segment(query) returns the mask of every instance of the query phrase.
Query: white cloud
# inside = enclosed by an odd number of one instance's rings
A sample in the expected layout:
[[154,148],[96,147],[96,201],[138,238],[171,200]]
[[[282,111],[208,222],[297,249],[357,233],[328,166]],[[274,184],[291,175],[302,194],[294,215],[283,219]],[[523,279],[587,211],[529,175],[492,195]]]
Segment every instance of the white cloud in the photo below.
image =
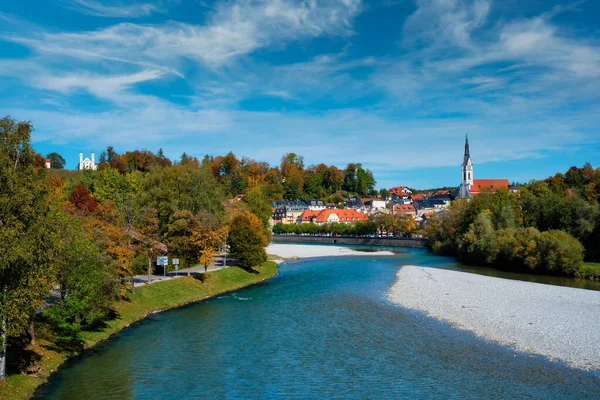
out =
[[112,3],[109,1],[81,0],[61,0],[65,7],[69,8],[81,13],[94,16],[103,17],[134,18],[150,15],[155,12],[160,12],[161,8],[153,4],[145,3],[134,4],[118,3],[111,5],[105,3]]
[[142,25],[130,23],[123,23],[99,30],[80,33],[50,32],[25,37],[4,35],[4,39],[18,42],[33,48],[40,53],[59,55],[90,60],[96,58],[133,63],[148,63],[173,66],[183,59],[198,61],[211,67],[220,67],[260,48],[275,45],[281,45],[291,40],[327,35],[350,35],[352,18],[360,12],[361,0],[337,0],[321,1],[277,0],[247,1],[239,0],[234,2],[220,3],[208,23],[202,26],[176,22],[171,22],[161,25]]

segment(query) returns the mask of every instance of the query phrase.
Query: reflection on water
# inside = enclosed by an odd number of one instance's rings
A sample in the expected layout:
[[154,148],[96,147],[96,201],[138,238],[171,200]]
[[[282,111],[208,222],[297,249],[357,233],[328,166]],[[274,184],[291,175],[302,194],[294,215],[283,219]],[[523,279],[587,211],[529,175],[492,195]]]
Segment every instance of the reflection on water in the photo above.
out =
[[399,264],[445,266],[449,261],[418,250],[411,250],[406,253],[385,258],[326,258],[293,262],[281,265],[280,274],[268,283],[202,303],[154,316],[131,328],[60,370],[38,394],[38,398],[61,399],[105,399],[229,398],[236,399],[261,398],[423,398],[505,398],[597,398],[600,388],[600,373],[580,371],[543,358],[515,352],[506,347],[491,343],[432,319],[389,303],[384,295],[393,284]]

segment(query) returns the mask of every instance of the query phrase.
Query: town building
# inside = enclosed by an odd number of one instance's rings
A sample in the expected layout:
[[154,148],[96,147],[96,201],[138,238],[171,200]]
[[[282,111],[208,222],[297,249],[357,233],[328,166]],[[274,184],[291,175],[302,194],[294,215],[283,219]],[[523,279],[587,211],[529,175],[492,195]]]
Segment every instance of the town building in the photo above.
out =
[[400,203],[394,205],[394,214],[402,215],[406,215],[412,217],[416,217],[416,211],[415,207],[412,203],[410,204],[404,204]]
[[92,150],[90,158],[84,158],[83,156],[83,152],[80,151],[79,156],[79,161],[78,170],[90,169],[91,170],[97,170],[97,165],[95,162],[95,154],[93,150]]
[[51,167],[51,160],[49,158],[45,158],[45,164],[44,162],[45,168],[50,169]]
[[385,208],[388,202],[384,199],[378,198],[373,198],[371,199],[362,199],[362,202],[365,207],[370,208],[380,209],[381,208]]
[[467,199],[471,198],[480,194],[483,192],[494,192],[502,188],[508,190],[510,185],[508,179],[474,179],[473,170],[473,164],[470,155],[468,137],[467,135],[465,143],[465,149],[463,162],[461,172],[462,180],[458,195],[458,198]]
[[298,219],[298,223],[313,223],[318,225],[322,225],[328,223],[339,223],[350,224],[352,223],[368,221],[368,216],[361,212],[351,209],[338,209],[334,210],[326,209],[319,211],[305,210]]
[[398,187],[394,187],[390,188],[390,194],[400,197],[403,195],[409,195],[413,192],[405,186],[396,186]]

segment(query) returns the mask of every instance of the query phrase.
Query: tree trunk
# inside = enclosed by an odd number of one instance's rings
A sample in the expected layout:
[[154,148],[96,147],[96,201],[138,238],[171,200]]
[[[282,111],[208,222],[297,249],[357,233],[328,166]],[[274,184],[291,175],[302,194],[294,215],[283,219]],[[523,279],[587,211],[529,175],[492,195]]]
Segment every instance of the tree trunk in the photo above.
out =
[[135,295],[135,282],[133,274],[131,277],[132,288],[131,289],[133,295]]
[[35,346],[36,344],[35,325],[34,317],[32,316],[29,323],[29,332],[31,345]]
[[1,349],[0,352],[0,381],[5,381],[6,361],[6,351],[7,343],[6,345],[7,335],[7,327],[6,316],[3,316],[1,325],[0,330]]
[[151,282],[151,269],[152,257],[150,256],[148,256],[148,284],[152,283]]

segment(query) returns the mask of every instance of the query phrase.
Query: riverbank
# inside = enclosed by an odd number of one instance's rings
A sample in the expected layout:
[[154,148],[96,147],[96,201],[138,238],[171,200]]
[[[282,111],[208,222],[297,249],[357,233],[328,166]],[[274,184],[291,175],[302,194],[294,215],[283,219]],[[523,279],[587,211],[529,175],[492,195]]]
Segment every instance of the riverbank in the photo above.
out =
[[398,247],[426,248],[426,240],[418,238],[378,237],[365,237],[343,236],[316,236],[276,234],[272,236],[271,243],[314,243],[327,244],[350,245],[366,245],[375,246]]
[[287,244],[271,243],[267,248],[267,253],[278,256],[284,259],[312,258],[317,257],[351,256],[390,256],[395,254],[390,251],[360,251],[345,247],[337,246],[312,245],[304,244]]
[[[231,267],[210,273],[210,277],[204,285],[199,279],[200,275],[165,281],[137,288],[135,295],[127,294],[125,299],[116,303],[114,307],[117,318],[106,322],[104,327],[96,331],[85,331],[81,333],[83,350],[91,348],[127,327],[143,319],[149,315],[203,300],[224,293],[233,291],[262,282],[276,275],[277,271],[276,263],[270,261],[255,269],[259,272],[254,275],[236,267]],[[58,345],[52,339],[46,331],[39,329],[37,346],[27,346],[24,350],[30,359],[37,359],[34,366],[35,374],[31,375],[23,373],[8,375],[5,383],[0,383],[0,399],[14,400],[31,398],[37,387],[45,383],[50,375],[62,364],[70,358],[77,355],[81,351],[60,350]]]
[[519,351],[542,355],[554,360],[564,361],[575,368],[600,370],[600,320],[597,315],[600,308],[600,292],[587,290],[510,280],[455,271],[409,266],[404,266],[398,272],[396,282],[388,294],[391,301],[407,308],[424,312],[432,317],[449,322],[458,328],[468,330],[479,336],[511,346]]

